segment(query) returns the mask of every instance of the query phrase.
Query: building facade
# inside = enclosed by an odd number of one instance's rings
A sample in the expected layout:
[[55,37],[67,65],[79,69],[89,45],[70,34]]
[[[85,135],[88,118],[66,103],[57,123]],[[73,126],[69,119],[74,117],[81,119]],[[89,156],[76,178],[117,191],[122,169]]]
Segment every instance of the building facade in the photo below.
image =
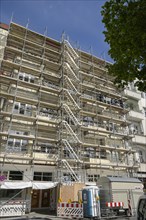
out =
[[127,117],[130,122],[130,127],[129,125],[130,133],[134,134],[134,136],[132,139],[132,146],[135,151],[136,151],[135,155],[135,159],[136,161],[139,165],[139,167],[137,171],[134,175],[136,177],[137,177],[142,180],[146,189],[146,93],[138,91],[133,85],[133,83],[131,83],[124,91],[125,96],[127,97],[127,101],[126,102],[129,109],[129,114],[128,112]]
[[[1,152],[0,156],[1,166],[1,176],[5,176],[5,181],[62,182],[60,183],[76,182],[96,182],[99,176],[118,176],[137,177],[142,179],[146,178],[146,94],[136,91],[131,85],[126,90],[121,92],[113,83],[112,77],[108,75],[106,65],[111,65],[103,60],[83,51],[76,49],[64,38],[59,42],[21,26],[12,22],[7,31],[1,24],[1,38],[3,42],[1,49],[1,104]],[[44,198],[50,191],[34,191],[34,200],[32,196],[32,207],[37,208],[46,206]],[[41,197],[40,203],[35,202]],[[56,193],[52,191],[51,194]]]

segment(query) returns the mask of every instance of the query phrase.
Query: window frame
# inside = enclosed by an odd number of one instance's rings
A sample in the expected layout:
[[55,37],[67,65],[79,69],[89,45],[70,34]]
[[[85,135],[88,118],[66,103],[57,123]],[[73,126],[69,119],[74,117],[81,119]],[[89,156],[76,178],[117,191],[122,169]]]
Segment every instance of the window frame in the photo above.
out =
[[9,180],[23,180],[24,172],[22,171],[10,170],[9,173]]

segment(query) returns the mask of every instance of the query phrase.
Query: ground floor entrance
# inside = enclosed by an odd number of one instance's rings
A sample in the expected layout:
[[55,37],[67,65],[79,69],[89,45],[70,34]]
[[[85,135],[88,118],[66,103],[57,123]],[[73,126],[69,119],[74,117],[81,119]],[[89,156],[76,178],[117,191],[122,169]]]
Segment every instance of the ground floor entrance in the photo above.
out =
[[55,211],[56,210],[57,198],[57,187],[53,187],[55,188],[47,189],[40,190],[38,189],[33,189],[31,193],[31,209],[34,209],[47,208],[51,211]]

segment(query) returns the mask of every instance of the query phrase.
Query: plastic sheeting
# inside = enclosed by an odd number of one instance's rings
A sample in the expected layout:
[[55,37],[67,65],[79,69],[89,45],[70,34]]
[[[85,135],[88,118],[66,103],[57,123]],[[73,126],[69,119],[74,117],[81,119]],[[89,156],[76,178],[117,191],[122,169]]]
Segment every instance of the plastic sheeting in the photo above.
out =
[[56,182],[32,182],[32,188],[35,189],[47,189],[56,187],[58,183]]
[[23,181],[3,181],[5,182],[1,182],[0,185],[0,189],[22,189],[26,188],[39,189],[47,189],[56,187],[58,183],[56,182],[30,182],[32,181],[27,182]]

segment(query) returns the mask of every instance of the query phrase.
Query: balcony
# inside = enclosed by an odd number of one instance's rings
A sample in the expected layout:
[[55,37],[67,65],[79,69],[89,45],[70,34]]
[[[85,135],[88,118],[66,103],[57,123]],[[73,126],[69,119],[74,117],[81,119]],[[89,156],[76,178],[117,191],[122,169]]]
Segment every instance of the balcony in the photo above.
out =
[[135,91],[129,90],[125,89],[127,90],[124,90],[124,95],[131,98],[138,100],[142,99],[141,98],[141,94]]
[[146,145],[146,136],[140,135],[135,135],[133,139],[133,142],[138,143],[136,144],[141,144]]
[[144,119],[144,117],[142,113],[143,112],[137,111],[135,111],[131,110],[128,114],[128,119],[131,120],[140,121]]
[[146,96],[144,100],[144,98],[141,99],[141,103],[142,107],[146,108]]
[[[140,163],[139,171],[145,173],[146,173],[146,163]],[[146,177],[146,174],[144,174],[144,177]],[[141,175],[141,174],[140,173],[140,175]]]

